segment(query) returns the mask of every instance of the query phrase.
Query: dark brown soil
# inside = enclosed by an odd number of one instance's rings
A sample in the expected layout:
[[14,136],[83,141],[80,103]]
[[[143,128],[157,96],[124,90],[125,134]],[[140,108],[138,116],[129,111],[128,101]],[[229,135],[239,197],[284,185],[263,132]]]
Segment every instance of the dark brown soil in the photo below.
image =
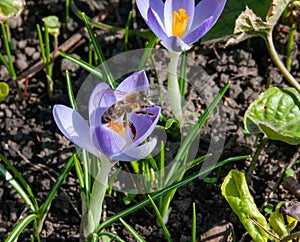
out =
[[[10,79],[4,66],[0,64],[0,80],[8,83],[11,89],[8,98],[0,104],[0,152],[13,164],[29,183],[40,204],[44,201],[56,178],[74,149],[74,145],[62,135],[53,121],[52,106],[57,103],[69,105],[65,81],[64,69],[71,69],[73,85],[76,92],[88,73],[62,58],[57,58],[54,67],[54,99],[48,100],[45,72],[41,71],[28,80],[28,100],[19,100],[15,83]],[[231,85],[223,100],[226,117],[226,141],[220,160],[233,156],[253,154],[255,137],[245,137],[243,133],[243,116],[248,106],[265,89],[269,78],[272,86],[287,87],[287,83],[271,61],[264,43],[261,39],[252,39],[237,46],[224,49],[220,43],[211,46],[195,44],[188,56],[201,66],[212,78],[215,85],[220,88],[231,79]],[[179,189],[172,204],[172,211],[167,225],[174,241],[191,241],[192,203],[196,203],[197,215],[197,232],[199,236],[214,226],[225,221],[232,223],[238,241],[245,231],[221,194],[220,188],[224,177],[232,168],[247,172],[250,160],[243,160],[228,165],[211,173],[210,177],[218,177],[217,182],[211,184],[200,180],[196,180]],[[42,23],[42,18],[52,14],[58,16],[61,22],[60,44],[67,40],[70,36],[79,31],[84,23],[71,13],[70,26],[65,25],[64,2],[56,0],[41,0],[39,1],[27,1],[27,6],[22,15],[10,22],[12,40],[14,47],[13,52],[17,73],[20,74],[40,60],[40,50],[37,38],[36,23]],[[46,218],[41,236],[43,241],[79,241],[80,197],[74,169],[66,180],[54,201]],[[269,141],[260,156],[254,172],[250,189],[259,208],[264,204],[286,165],[290,162],[297,148],[280,142]],[[3,178],[0,178],[0,240],[3,241],[19,220],[25,207],[22,200]],[[123,27],[131,8],[130,1],[96,1],[99,9],[87,1],[79,1],[78,7],[92,17],[99,13],[105,23]],[[126,222],[130,224],[148,241],[164,241],[163,233],[157,224],[150,206],[126,218]],[[97,29],[97,35],[107,59],[123,51],[124,36]],[[105,201],[105,215],[109,216],[127,207],[122,202],[123,193],[113,192]],[[298,31],[295,38],[295,50],[293,55],[292,74],[300,82],[299,62],[300,58],[300,39]],[[297,199],[280,185],[268,202],[275,205],[280,201]],[[284,60],[287,35],[278,26],[275,39],[276,47]],[[116,233],[126,241],[135,241],[120,223],[115,223],[108,229]],[[135,36],[129,36],[129,49],[143,48],[145,40]],[[86,61],[88,57],[87,50],[88,42],[86,38],[85,43],[72,52]],[[199,153],[206,150],[209,142],[204,136],[200,141]],[[31,225],[21,236],[19,241],[30,241]],[[138,26],[146,27],[142,20],[138,17]],[[291,167],[299,172],[299,163]],[[202,131],[206,135],[209,131],[209,125]],[[137,196],[136,202],[144,198]],[[24,83],[21,83],[21,90],[24,90]]]

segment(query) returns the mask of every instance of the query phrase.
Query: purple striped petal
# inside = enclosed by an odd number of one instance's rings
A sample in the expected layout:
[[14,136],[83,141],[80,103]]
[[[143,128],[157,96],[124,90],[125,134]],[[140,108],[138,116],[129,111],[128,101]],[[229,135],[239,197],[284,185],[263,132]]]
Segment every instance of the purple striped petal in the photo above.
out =
[[147,23],[148,21],[148,9],[151,8],[158,15],[161,20],[163,20],[164,16],[164,11],[163,13],[164,5],[164,4],[162,0],[136,0],[136,3],[140,12],[142,16],[145,20]]
[[99,83],[93,90],[90,96],[89,103],[89,121],[91,126],[96,126],[98,121],[96,115],[100,115],[102,116],[103,114],[107,109],[109,107],[115,103],[116,102],[116,98],[114,93],[112,89],[110,88],[108,84],[104,83]]
[[135,137],[133,140],[133,145],[136,146],[138,145],[150,135],[153,131],[159,119],[161,108],[158,106],[154,106],[146,109],[143,109],[135,113],[130,114],[129,119],[132,123],[135,128]]
[[131,148],[125,150],[121,153],[113,155],[111,158],[113,160],[129,161],[138,160],[142,159],[148,156],[152,151],[155,147],[157,142],[156,139],[154,139],[140,146],[136,146],[130,147]]
[[123,99],[124,95],[128,94],[129,93],[142,91],[143,90],[147,92],[148,94],[149,88],[149,83],[146,74],[144,70],[142,70],[140,71],[135,73],[131,75],[122,81],[120,85],[117,88],[115,92],[116,95],[118,100]]
[[92,154],[99,157],[100,156],[99,152],[93,144],[91,140],[89,131],[89,127],[87,123],[78,112],[70,108],[63,105],[55,105],[53,109],[53,113],[54,119],[58,127],[63,134],[71,141],[78,146],[86,150]]
[[171,36],[166,39],[161,41],[162,45],[169,50],[176,52],[183,52],[188,50],[192,47],[187,44],[181,39],[176,36]]
[[207,19],[199,25],[197,29],[190,33],[185,37],[184,37],[183,41],[188,44],[191,44],[195,42],[204,36],[211,28],[213,24],[213,18],[211,15],[211,17]]
[[103,125],[100,126],[92,127],[91,126],[90,131],[92,141],[95,147],[100,150],[100,151],[111,159],[113,155],[122,153],[122,151],[125,147],[126,143],[125,139],[121,136],[121,134],[116,132],[109,128]]
[[215,24],[222,12],[226,3],[226,0],[201,0],[199,4],[197,5],[195,9],[195,13],[193,23],[191,27],[191,31],[193,31],[197,28],[198,28],[201,23],[208,18],[212,16],[213,18],[211,27]]
[[150,8],[148,10],[148,21],[145,23],[147,23],[149,27],[159,39],[163,39],[167,38],[167,36],[166,32],[165,27],[163,24],[164,20],[159,18],[157,14]]

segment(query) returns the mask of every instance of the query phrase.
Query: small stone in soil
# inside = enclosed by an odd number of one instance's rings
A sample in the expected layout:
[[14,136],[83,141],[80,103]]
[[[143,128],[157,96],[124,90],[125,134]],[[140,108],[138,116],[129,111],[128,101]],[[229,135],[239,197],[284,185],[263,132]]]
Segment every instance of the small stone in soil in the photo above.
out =
[[16,63],[16,67],[20,70],[22,70],[20,71],[24,70],[28,68],[28,64],[26,60],[22,59],[17,59]]
[[24,49],[25,48],[27,44],[27,40],[22,40],[18,41],[17,47],[20,49]]
[[36,52],[35,48],[33,47],[26,47],[25,50],[25,54],[30,57]]

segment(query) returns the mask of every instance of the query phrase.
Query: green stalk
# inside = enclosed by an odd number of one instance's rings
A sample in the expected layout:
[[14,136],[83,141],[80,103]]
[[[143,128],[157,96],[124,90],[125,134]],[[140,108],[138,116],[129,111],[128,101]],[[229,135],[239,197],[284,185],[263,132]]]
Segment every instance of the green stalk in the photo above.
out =
[[2,21],[1,24],[1,28],[3,36],[4,45],[6,52],[8,60],[9,69],[8,70],[10,74],[11,75],[13,80],[16,80],[17,78],[14,68],[14,67],[10,50],[10,47],[8,37],[6,32],[5,25]]
[[182,100],[181,104],[183,107],[184,103],[186,90],[186,80],[187,72],[186,74],[187,66],[187,52],[184,52],[182,56],[180,67],[179,85],[179,87],[181,95]]
[[125,27],[125,31],[124,42],[124,50],[127,51],[128,51],[128,41],[129,31],[129,27],[131,22],[132,16],[132,12],[129,12]]
[[292,52],[293,48],[294,38],[296,27],[297,26],[296,23],[293,23],[290,29],[288,37],[287,46],[286,63],[286,67],[288,71],[291,71],[292,57]]
[[65,11],[66,17],[65,15],[65,20],[68,26],[70,17],[69,15],[70,1],[71,0],[66,0],[66,4],[65,7],[66,7]]
[[82,222],[83,230],[83,236],[86,237],[90,237],[94,232],[99,225],[101,219],[102,211],[103,204],[106,192],[106,190],[108,187],[108,180],[109,172],[110,172],[113,165],[106,157],[101,160],[101,168],[94,180],[91,196],[90,194],[90,202],[88,206],[89,206],[87,214],[83,215],[83,224]]
[[49,34],[47,25],[45,23],[44,27],[45,31],[44,30],[45,47],[46,53],[45,51],[46,57],[46,61],[45,65],[46,73],[47,80],[48,94],[50,98],[53,96],[53,86],[52,73],[51,58]]
[[268,140],[268,138],[263,138],[259,144],[252,159],[248,170],[246,176],[246,180],[248,184],[250,183],[253,171],[254,171],[255,167],[256,164],[259,156],[262,150],[266,144]]
[[272,33],[271,31],[265,36],[263,36],[264,39],[268,50],[272,60],[274,63],[279,69],[288,82],[300,92],[300,85],[297,81],[291,74],[287,69],[283,63],[280,59],[275,49],[272,37]]
[[177,70],[179,58],[181,53],[179,52],[174,52],[170,51],[170,62],[168,66],[168,93],[171,105],[171,108],[174,115],[178,120],[181,124],[182,118],[182,113],[181,98],[181,94],[179,86],[177,74]]

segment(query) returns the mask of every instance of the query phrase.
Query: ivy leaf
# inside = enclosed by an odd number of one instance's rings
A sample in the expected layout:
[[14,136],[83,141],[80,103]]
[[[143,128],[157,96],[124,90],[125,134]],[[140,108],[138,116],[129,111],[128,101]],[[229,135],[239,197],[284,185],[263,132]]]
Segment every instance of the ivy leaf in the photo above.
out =
[[255,134],[264,133],[269,139],[282,141],[292,145],[300,144],[300,93],[294,88],[280,89],[276,87],[272,87],[257,97],[250,105],[247,110],[244,117],[244,125],[247,134]]
[[239,218],[239,219],[247,231],[254,241],[267,242],[269,237],[267,233],[261,228],[252,222],[249,218],[257,221],[264,229],[269,230],[268,224],[264,216],[260,212],[257,207],[252,196],[249,191],[248,186],[246,182],[245,175],[241,172],[235,170],[231,170],[225,178],[221,186],[222,194],[225,198],[229,204],[232,209]]
[[0,3],[0,22],[3,22],[9,19],[15,17],[13,16],[19,15],[22,11],[25,5],[25,0],[1,0]]

